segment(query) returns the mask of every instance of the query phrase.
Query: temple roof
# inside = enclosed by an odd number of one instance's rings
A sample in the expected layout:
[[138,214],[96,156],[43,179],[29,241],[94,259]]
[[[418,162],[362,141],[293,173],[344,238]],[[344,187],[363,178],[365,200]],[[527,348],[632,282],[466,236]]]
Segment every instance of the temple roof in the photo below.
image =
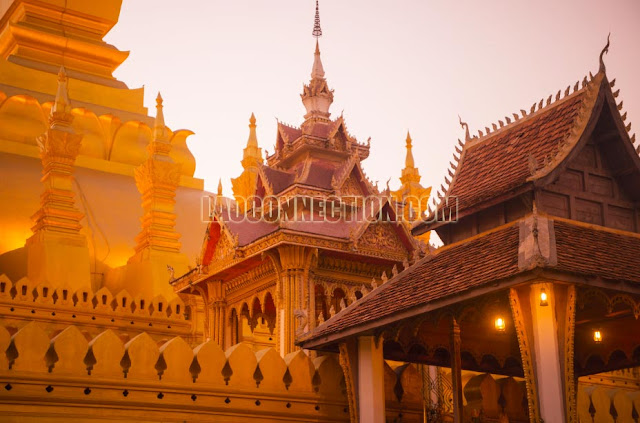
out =
[[[511,284],[520,282],[537,269],[546,269],[583,277],[630,283],[637,287],[640,282],[640,269],[637,265],[637,253],[640,249],[640,235],[558,218],[552,219],[534,214],[495,229],[436,250],[364,297],[351,305],[300,339],[299,344],[304,348],[322,347],[349,336],[361,333],[446,306],[465,299],[476,297],[491,291],[504,289]],[[529,267],[523,260],[522,246],[530,231],[532,218],[549,224],[554,237],[550,237],[551,256]]]
[[[459,141],[451,168],[438,194],[439,200],[436,210],[439,214],[449,207],[443,199],[452,198],[457,201],[459,218],[483,209],[529,190],[542,181],[555,169],[563,165],[584,134],[588,132],[588,125],[601,109],[603,103],[610,102],[616,110],[615,98],[619,93],[611,91],[616,81],[609,82],[603,68],[596,75],[575,84],[570,94],[571,87],[567,87],[562,98],[559,90],[555,96],[550,96],[533,105],[528,113],[522,109],[520,115],[514,113],[513,118],[505,117],[506,124],[500,119],[499,125],[493,124],[493,130],[485,128],[486,134],[479,130],[479,137],[470,137],[468,133],[464,142]],[[421,222],[415,226],[419,232],[438,225]],[[627,139],[632,149],[635,136],[631,138],[625,133],[622,137]],[[616,112],[621,123],[623,118]]]

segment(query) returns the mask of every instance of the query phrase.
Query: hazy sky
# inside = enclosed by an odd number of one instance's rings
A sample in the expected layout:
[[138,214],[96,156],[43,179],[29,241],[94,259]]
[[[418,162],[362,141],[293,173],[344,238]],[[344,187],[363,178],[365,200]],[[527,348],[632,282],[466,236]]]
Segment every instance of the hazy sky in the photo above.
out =
[[[441,186],[457,138],[464,136],[456,118],[459,113],[474,132],[555,93],[598,69],[598,56],[611,30],[611,49],[605,59],[609,79],[616,78],[630,120],[640,124],[640,4],[639,0],[589,1],[538,0],[534,1],[320,0],[323,35],[320,44],[327,81],[335,90],[332,117],[344,112],[349,131],[362,143],[372,137],[371,155],[363,164],[367,175],[382,186],[390,176],[395,189],[404,161],[404,140],[408,128],[414,141],[414,154],[425,185]],[[145,86],[145,105],[152,110],[158,89],[163,93],[167,123],[172,129],[189,128],[197,134],[189,138],[189,145],[197,160],[196,176],[205,179],[206,188],[215,191],[220,176],[227,196],[231,194],[229,178],[238,176],[242,169],[239,162],[248,136],[248,119],[253,111],[257,117],[259,145],[273,153],[276,133],[276,119],[298,126],[305,112],[299,96],[311,70],[314,47],[312,32],[315,4],[314,0],[123,0],[120,21],[105,40],[132,54],[114,74],[131,87]]]

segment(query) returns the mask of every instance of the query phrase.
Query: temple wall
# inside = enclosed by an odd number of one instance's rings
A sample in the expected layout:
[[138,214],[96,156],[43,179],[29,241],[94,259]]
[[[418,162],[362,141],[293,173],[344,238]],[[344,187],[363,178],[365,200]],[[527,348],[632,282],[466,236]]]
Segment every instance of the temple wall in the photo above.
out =
[[144,331],[125,343],[110,329],[90,338],[75,325],[48,334],[39,323],[30,322],[15,333],[0,326],[0,381],[0,414],[6,422],[45,421],[196,421],[241,422],[256,418],[263,422],[289,421],[302,422],[343,422],[349,420],[341,367],[333,356],[324,356],[311,360],[302,350],[282,357],[273,348],[254,353],[248,345],[238,344],[224,351],[211,340],[192,349],[180,336],[159,344]]

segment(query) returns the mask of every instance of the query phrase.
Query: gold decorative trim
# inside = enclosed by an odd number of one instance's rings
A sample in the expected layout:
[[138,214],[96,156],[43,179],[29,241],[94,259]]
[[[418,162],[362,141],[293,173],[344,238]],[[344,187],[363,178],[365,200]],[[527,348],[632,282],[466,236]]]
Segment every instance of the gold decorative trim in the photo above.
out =
[[578,423],[577,411],[576,382],[574,372],[574,350],[575,328],[576,298],[576,290],[574,285],[570,285],[567,289],[567,298],[565,322],[565,336],[564,367],[566,402],[566,415],[567,423]]
[[530,422],[535,423],[540,423],[539,403],[537,389],[537,385],[531,353],[531,347],[529,344],[529,339],[525,324],[519,297],[516,289],[510,287],[509,295],[511,311],[518,340],[526,386],[529,415]]
[[339,362],[343,370],[345,381],[350,418],[350,423],[359,423],[359,417],[356,398],[355,395],[355,387],[354,383],[351,363],[349,359],[347,343],[344,342],[339,344]]

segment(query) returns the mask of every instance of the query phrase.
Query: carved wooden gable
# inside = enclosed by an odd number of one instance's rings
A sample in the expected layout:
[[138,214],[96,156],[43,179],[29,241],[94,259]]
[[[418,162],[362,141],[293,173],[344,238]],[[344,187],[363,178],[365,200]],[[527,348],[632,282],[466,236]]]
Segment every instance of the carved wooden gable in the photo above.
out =
[[621,138],[619,134],[613,132],[607,115],[603,113],[596,127],[588,140],[567,164],[566,168],[559,172],[553,183],[545,187],[539,194],[538,199],[539,207],[547,213],[557,216],[626,231],[640,232],[640,209],[637,204],[637,194],[628,191],[629,183],[638,177],[634,170],[632,159],[625,150],[625,145],[628,141]]
[[213,254],[213,262],[218,261],[234,256],[235,247],[234,242],[227,233],[227,232],[223,230],[220,235],[220,237],[215,247]]
[[362,250],[373,250],[382,252],[386,252],[398,254],[404,254],[407,250],[404,244],[398,235],[395,224],[386,222],[375,222],[370,224],[358,240],[358,248]]
[[354,197],[361,197],[365,195],[362,189],[362,185],[358,180],[358,176],[354,168],[354,170],[351,174],[345,181],[340,189],[341,196]]

